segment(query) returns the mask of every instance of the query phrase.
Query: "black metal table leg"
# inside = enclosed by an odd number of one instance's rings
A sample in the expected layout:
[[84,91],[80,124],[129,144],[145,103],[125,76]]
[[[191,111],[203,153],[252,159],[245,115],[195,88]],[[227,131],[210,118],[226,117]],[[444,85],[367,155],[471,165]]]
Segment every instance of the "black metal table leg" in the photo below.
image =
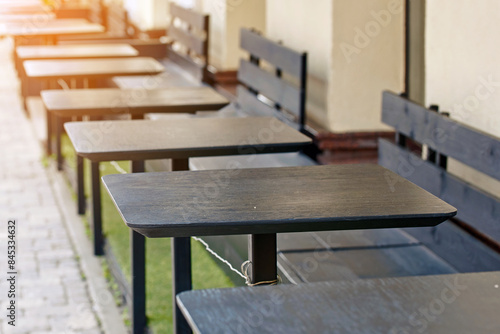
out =
[[[146,310],[146,287],[145,260],[146,256],[145,251],[145,237],[131,229],[130,238],[132,281],[132,305],[131,309],[132,329],[132,334],[141,334],[145,333],[147,321]],[[131,161],[131,169],[132,173],[144,172],[145,168],[144,161]]]
[[84,179],[84,159],[81,157],[77,155],[76,160],[77,183],[77,190],[78,214],[82,215],[85,213],[86,199],[85,201]]
[[146,237],[132,230],[130,231],[131,253],[132,282],[132,305],[131,309],[132,329],[133,334],[142,334],[145,332],[147,320],[146,315],[146,300],[145,263],[145,238]]
[[[191,329],[177,305],[176,300],[176,295],[184,291],[191,290],[192,288],[191,265],[191,256],[190,237],[181,237],[179,238],[172,238],[171,242],[172,252],[172,277],[174,321],[174,330],[176,334],[185,334],[192,333]],[[188,159],[172,159],[172,171],[177,171],[188,170]]]
[[[146,241],[144,236],[130,229],[130,247],[132,263],[132,305],[131,309],[132,329],[132,334],[141,334],[145,332],[147,320],[146,313]],[[144,161],[132,161],[131,166],[132,173],[140,173],[144,172]]]
[[94,255],[104,255],[103,246],[102,223],[101,204],[100,179],[99,162],[91,162],[92,202],[92,215],[93,221],[94,243]]
[[184,291],[192,290],[191,263],[191,256],[190,237],[178,237],[176,238],[172,238],[172,267],[173,279],[172,283],[173,291],[174,321],[174,330],[176,334],[187,334],[192,332],[188,324],[176,303],[176,295]]
[[257,234],[253,235],[249,235],[248,245],[249,261],[251,262],[250,271],[250,283],[255,284],[261,282],[272,282],[276,280],[277,276],[277,247],[276,234]]
[[59,116],[55,115],[53,115],[54,124],[55,122],[56,148],[57,168],[60,172],[63,168],[63,164],[62,147],[62,134],[63,118]]
[[46,145],[46,152],[49,157],[52,153],[52,117],[51,113],[47,110],[46,111],[46,128],[47,132]]

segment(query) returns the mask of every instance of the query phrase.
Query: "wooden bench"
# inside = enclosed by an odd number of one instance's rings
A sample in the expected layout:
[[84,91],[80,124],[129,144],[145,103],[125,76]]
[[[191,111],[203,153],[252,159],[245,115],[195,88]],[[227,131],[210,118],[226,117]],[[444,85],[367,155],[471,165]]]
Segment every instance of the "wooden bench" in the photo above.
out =
[[[225,332],[292,332],[299,328],[301,332],[359,332],[368,331],[390,333],[430,332],[435,333],[461,332],[466,333],[491,333],[500,331],[500,322],[496,311],[500,305],[500,282],[499,223],[500,203],[499,198],[480,189],[450,171],[448,157],[455,160],[498,181],[500,174],[500,139],[452,120],[445,115],[419,105],[393,93],[385,92],[383,96],[382,120],[396,129],[396,144],[381,139],[379,145],[379,163],[455,206],[458,210],[457,216],[437,226],[394,230],[413,239],[419,247],[424,247],[440,263],[458,274],[427,276],[439,272],[432,265],[427,268],[426,276],[396,277],[362,280],[353,280],[346,276],[348,281],[276,286],[257,289],[245,288],[186,292],[178,295],[177,300],[192,329],[200,333],[216,332],[220,329]],[[386,184],[394,191],[400,191],[403,184],[386,172]],[[401,263],[416,260],[401,253],[406,247],[400,247]],[[383,244],[384,240],[372,233],[368,239]],[[395,255],[399,250],[395,248],[390,252]],[[376,265],[365,262],[369,267]],[[340,253],[348,253],[348,248]]]
[[[364,278],[425,275],[500,270],[499,242],[500,238],[500,202],[498,196],[488,194],[448,171],[447,157],[454,159],[498,181],[500,174],[500,139],[468,127],[445,116],[390,92],[384,92],[383,97],[382,118],[385,123],[395,128],[397,134],[397,145],[382,139],[379,144],[379,163],[455,206],[459,213],[456,220],[446,222],[435,228],[399,229],[388,231],[369,231],[313,233],[303,237],[299,244],[294,236],[284,236],[278,241],[282,270],[287,276],[286,281],[294,283]],[[232,254],[236,259],[245,255],[242,249],[234,246],[234,242],[224,247],[235,249]],[[429,158],[423,160],[421,153],[423,144],[430,148]],[[395,181],[388,178],[387,183]]]
[[[433,110],[424,107],[390,92],[384,92],[382,118],[385,123],[395,128],[397,134],[396,145],[386,140],[379,140],[379,163],[455,206],[459,212],[456,218],[433,228],[404,230],[459,272],[470,272],[496,270],[500,270],[500,199],[498,195],[487,193],[449,170],[448,157],[483,174],[497,182],[500,178],[500,139],[467,126]],[[422,158],[422,146],[428,147],[427,158]]]
[[[397,230],[377,230],[314,232],[295,234],[278,234],[278,263],[280,274],[285,281],[294,283],[391,276],[419,275],[433,273],[454,273],[454,269],[442,261],[410,235]],[[276,115],[304,133],[309,134],[305,121],[305,96],[306,86],[305,79],[306,55],[272,42],[254,32],[242,29],[241,47],[251,54],[250,59],[255,62],[242,60],[238,76],[242,84],[238,89],[238,101],[218,113],[235,116],[271,114]],[[245,156],[198,158],[190,159],[190,170],[212,169],[224,169],[237,163],[238,168],[255,167],[275,167],[312,165],[316,163],[303,153],[252,155]],[[212,236],[205,238],[211,248],[226,258],[230,263],[237,267],[247,258],[247,240],[244,236],[235,235],[223,237]],[[260,57],[262,62],[274,64],[274,72],[266,72],[255,64]],[[291,74],[295,74],[295,82],[302,82],[302,86],[293,87],[285,78],[289,79]],[[262,102],[264,96],[272,101],[270,105]],[[240,281],[238,277],[234,276],[236,283]],[[290,114],[285,107],[295,112]],[[296,64],[293,68],[289,64]],[[283,64],[284,59],[289,61]],[[286,98],[286,103],[282,102]]]
[[165,56],[161,61],[166,68],[166,72],[154,77],[121,77],[112,79],[118,88],[162,88],[182,85],[189,86],[199,85],[207,80],[207,68],[209,56],[208,52],[209,42],[209,15],[199,13],[193,10],[187,9],[177,5],[174,3],[170,3],[170,12],[171,18],[169,28],[167,29],[168,41],[162,48],[166,51]]
[[[457,222],[447,222],[438,227],[412,230],[366,230],[342,232],[314,232],[302,234],[299,238],[296,234],[286,234],[278,236],[278,265],[284,282],[302,283],[333,280],[442,274],[500,269],[499,255],[490,239],[499,240],[498,197],[486,195],[473,187],[457,188],[449,179],[456,179],[442,168],[421,159],[400,147],[383,140],[380,143],[380,164],[400,173],[419,185],[459,208],[459,217],[468,222],[468,226]],[[404,135],[420,136],[418,140],[432,135],[437,118],[447,126],[442,128],[445,138],[457,138],[455,132],[466,138],[472,138],[470,133],[474,133],[474,139],[467,139],[468,148],[454,139],[456,150],[446,153],[457,159],[464,152],[476,152],[468,159],[461,158],[462,162],[480,164],[483,172],[498,179],[498,139],[473,130],[403,98],[390,93],[385,93],[382,113],[385,122]],[[236,266],[248,257],[245,237],[207,237],[211,247]],[[409,111],[420,112],[410,120]],[[443,153],[442,144],[436,149]],[[432,167],[433,174],[427,170]],[[479,231],[484,235],[472,231]]]
[[103,25],[106,29],[106,31],[100,34],[87,35],[83,35],[75,37],[58,37],[58,43],[66,41],[79,40],[87,41],[98,40],[105,39],[103,40],[129,38],[132,36],[129,23],[128,14],[123,5],[113,1],[109,2],[106,6],[102,1],[92,1],[89,5],[89,17],[90,21]]
[[[306,128],[306,109],[307,53],[296,51],[266,38],[255,31],[243,28],[240,32],[240,48],[249,53],[249,60],[241,59],[238,74],[238,79],[241,83],[237,88],[237,101],[218,113],[221,117],[270,116],[274,116],[312,138],[313,134]],[[198,158],[190,160],[190,170],[226,169],[229,163],[237,163],[239,168],[249,168],[315,165],[317,163],[304,154],[299,152],[284,154],[256,155],[249,151],[249,155],[225,157]]]
[[101,24],[107,28],[107,32],[94,36],[89,35],[78,38],[58,38],[57,44],[64,45],[83,44],[126,43],[132,46],[138,51],[140,56],[148,56],[156,58],[163,58],[166,54],[166,42],[156,38],[136,38],[137,32],[135,27],[128,18],[128,14],[124,8],[117,4],[111,5],[111,9],[108,10],[101,0],[91,0],[89,4],[89,14],[88,19],[92,22]]

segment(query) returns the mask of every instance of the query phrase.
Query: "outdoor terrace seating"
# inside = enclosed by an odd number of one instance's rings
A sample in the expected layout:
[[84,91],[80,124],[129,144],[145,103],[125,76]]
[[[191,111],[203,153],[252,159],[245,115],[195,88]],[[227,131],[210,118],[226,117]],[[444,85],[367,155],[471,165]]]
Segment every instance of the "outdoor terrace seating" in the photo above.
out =
[[[46,170],[34,180],[35,187],[42,187],[41,178],[75,181],[78,214],[86,213],[85,187],[91,192],[89,223],[92,245],[84,238],[92,259],[104,254],[129,310],[132,333],[149,333],[155,319],[146,304],[168,290],[154,309],[172,307],[164,322],[177,333],[248,332],[386,332],[403,333],[416,331],[489,333],[500,331],[500,322],[494,311],[500,306],[500,235],[498,194],[481,189],[472,180],[455,173],[457,163],[497,185],[500,180],[500,139],[455,120],[435,106],[427,108],[406,98],[406,94],[383,93],[381,113],[383,123],[395,129],[395,140],[379,140],[379,164],[317,166],[317,134],[305,117],[309,54],[269,39],[254,29],[240,28],[240,47],[249,57],[240,61],[237,76],[239,82],[234,99],[210,81],[210,16],[170,3],[171,23],[163,40],[138,39],[124,6],[116,2],[90,1],[89,11],[92,23],[80,18],[58,19],[56,13],[47,13],[48,25],[26,35],[12,14],[0,13],[1,33],[18,42],[53,44],[58,41],[61,45],[17,45],[15,62],[24,97],[38,92],[29,90],[28,79],[48,82],[41,94],[47,117],[47,155],[42,157]],[[33,304],[53,298],[79,298],[80,290],[96,278],[81,271],[86,259],[73,252],[80,244],[60,250],[54,241],[41,242],[44,236],[63,235],[64,230],[51,223],[74,204],[69,190],[61,196],[60,186],[36,190],[33,196],[23,190],[26,200],[16,202],[9,197],[16,185],[0,183],[0,206],[11,208],[29,203],[43,207],[40,215],[15,212],[34,231],[25,232],[37,236],[21,259],[54,259],[51,268],[69,266],[67,272],[56,278],[62,289],[47,288]],[[191,240],[197,240],[226,264],[241,267],[238,279],[250,287],[193,291],[192,269],[202,262],[191,256]],[[18,117],[14,77],[0,87],[13,116],[0,115],[5,124],[20,123],[21,135],[11,135],[4,123],[0,141],[25,139],[27,119]],[[27,146],[9,143],[9,154],[4,157],[19,169],[0,173],[0,177],[32,178],[29,166],[34,165],[39,151],[23,152]],[[115,305],[113,299],[96,308],[93,302],[102,297],[92,289],[92,296],[80,299],[96,317],[80,317],[93,329],[103,330],[102,317],[116,317],[104,309]],[[154,243],[145,238],[156,239],[173,248],[146,258],[146,247]],[[31,1],[26,13],[7,0],[17,16],[48,8]],[[154,275],[162,276],[154,291],[146,293],[146,278]],[[42,318],[40,328],[32,325],[26,332],[60,329]],[[73,158],[70,145],[75,149],[76,165],[64,164],[64,156]],[[169,166],[148,163],[169,158]],[[104,214],[105,208],[117,215],[114,221]],[[33,291],[22,286],[22,298]],[[54,134],[56,161],[51,157]],[[115,246],[116,229],[122,245]],[[72,211],[79,227],[82,219]],[[121,161],[131,161],[130,168],[124,166]],[[115,171],[101,168],[113,164]],[[143,173],[158,168],[161,173]],[[0,333],[6,325],[0,318]],[[48,195],[57,192],[57,200]],[[84,176],[91,176],[86,186]],[[171,280],[165,273],[172,270]]]

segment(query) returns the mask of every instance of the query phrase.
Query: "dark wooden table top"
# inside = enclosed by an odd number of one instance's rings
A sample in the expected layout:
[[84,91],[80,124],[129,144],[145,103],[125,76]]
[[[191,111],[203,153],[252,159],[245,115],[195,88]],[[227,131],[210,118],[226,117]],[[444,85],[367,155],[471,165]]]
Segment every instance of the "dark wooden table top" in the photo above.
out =
[[[285,152],[296,151],[307,144],[311,143],[311,139],[274,118],[268,117],[250,117],[248,118],[200,118],[161,120],[152,120],[75,122],[66,123],[65,128],[77,154],[93,161],[157,159],[161,158],[184,159],[191,157],[239,154],[242,149],[250,150],[251,147],[260,152]],[[88,133],[99,133],[100,140],[96,141],[89,140]],[[258,136],[260,130],[266,135]]]
[[23,60],[38,59],[54,59],[77,58],[102,58],[125,57],[131,57],[136,56],[140,53],[136,49],[129,45],[116,43],[117,44],[92,44],[70,45],[29,46],[19,46],[16,48],[16,52],[19,59]]
[[120,113],[141,114],[155,112],[187,112],[191,113],[204,110],[217,110],[227,105],[229,101],[209,86],[195,87],[162,88],[156,89],[118,89],[114,88],[94,89],[54,90],[41,91],[41,96],[47,110],[54,113],[69,116],[113,114]]
[[2,1],[0,4],[0,13],[4,14],[19,15],[43,15],[46,13],[50,13],[50,7],[44,5],[39,1],[18,1],[6,2]]
[[202,290],[183,292],[177,298],[181,310],[196,333],[345,333],[480,333],[485,334],[500,333],[500,318],[497,313],[500,306],[500,272],[477,273],[378,279],[273,286],[253,288],[246,287],[240,288]]
[[55,60],[28,60],[23,63],[25,70],[27,76],[31,78],[46,79],[60,78],[95,77],[109,77],[123,75],[150,75],[157,74],[163,71],[164,67],[156,60],[150,57],[135,57],[131,58],[90,59],[81,59],[75,60],[71,59]]
[[21,13],[22,14],[11,14],[0,11],[0,23],[17,23],[36,22],[42,18],[45,20],[51,20],[55,18],[55,14],[50,12],[34,13],[29,14],[29,13],[25,14]]
[[[435,225],[455,215],[456,209],[408,181],[378,165],[333,165],[327,166],[221,170],[217,171],[173,172],[105,176],[103,180],[126,224],[134,230],[148,237],[183,237],[199,235],[256,234],[329,230],[365,229]],[[389,185],[396,180],[399,186],[395,189]]]
[[43,36],[66,35],[71,35],[95,33],[100,33],[105,31],[105,29],[102,25],[88,22],[87,20],[81,19],[52,19],[40,24],[28,25],[24,22],[12,23],[14,22],[4,23],[0,24],[0,35],[19,37],[22,36]]

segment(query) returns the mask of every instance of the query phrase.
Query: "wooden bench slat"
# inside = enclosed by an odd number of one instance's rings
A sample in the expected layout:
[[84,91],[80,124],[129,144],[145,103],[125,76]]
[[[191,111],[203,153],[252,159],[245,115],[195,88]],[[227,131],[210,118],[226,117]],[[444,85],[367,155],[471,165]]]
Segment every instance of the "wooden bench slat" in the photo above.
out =
[[241,30],[240,47],[253,55],[270,63],[274,66],[297,77],[301,77],[305,69],[306,59],[307,58],[306,53],[301,53],[289,48],[273,42],[255,33],[248,29],[242,28]]
[[208,19],[208,15],[206,15],[190,10],[171,2],[170,5],[170,15],[178,18],[188,23],[192,26],[196,28],[201,31],[205,30],[207,27]]
[[345,231],[329,231],[315,232],[316,239],[318,238],[331,249],[336,250],[342,250],[358,248],[376,248],[393,246],[416,245],[420,244],[417,240],[399,229],[380,229],[378,230],[367,230]]
[[114,2],[110,2],[106,8],[106,17],[107,31],[117,35],[121,34],[125,35],[128,25],[128,17],[126,9],[120,4]]
[[288,125],[296,129],[300,127],[297,123],[287,117],[281,112],[273,108],[261,101],[256,96],[251,93],[245,88],[241,86],[238,86],[237,89],[238,105],[250,115],[261,116],[273,116],[279,119],[284,122]]
[[446,221],[438,226],[431,228],[408,228],[403,230],[418,239],[425,246],[444,260],[450,264],[460,272],[468,272],[491,271],[500,269],[500,255],[496,252],[452,222]]
[[364,248],[341,251],[311,251],[281,252],[280,257],[288,261],[291,267],[304,283],[324,281],[349,280],[382,277],[394,277],[437,274],[444,274],[457,273],[455,269],[434,254],[425,247],[420,245],[410,245],[401,247],[379,248]]
[[492,136],[431,111],[420,105],[389,92],[384,92],[383,96],[382,117],[383,122],[395,128],[399,132],[442,153],[470,166],[494,178],[500,179],[500,139]]
[[186,56],[180,54],[176,52],[169,46],[167,48],[167,55],[168,59],[175,63],[192,76],[195,80],[199,81],[203,81],[205,74],[205,65],[195,63],[192,59]]
[[178,28],[171,24],[168,29],[168,35],[185,46],[199,55],[206,55],[207,41],[199,38],[196,36],[184,30]]
[[300,93],[298,88],[253,64],[243,59],[240,62],[240,67],[238,71],[238,80],[248,86],[256,90],[273,101],[280,104],[284,108],[299,117],[301,112]]
[[[466,222],[471,226],[498,242],[500,242],[500,226],[499,222],[500,212],[500,200],[494,196],[489,195],[473,186],[446,172],[439,167],[423,160],[419,157],[412,153],[391,143],[386,140],[379,139],[379,164],[395,172],[418,185],[431,193],[458,208],[457,218]],[[397,183],[392,186],[397,187]],[[389,184],[392,181],[388,179]]]

